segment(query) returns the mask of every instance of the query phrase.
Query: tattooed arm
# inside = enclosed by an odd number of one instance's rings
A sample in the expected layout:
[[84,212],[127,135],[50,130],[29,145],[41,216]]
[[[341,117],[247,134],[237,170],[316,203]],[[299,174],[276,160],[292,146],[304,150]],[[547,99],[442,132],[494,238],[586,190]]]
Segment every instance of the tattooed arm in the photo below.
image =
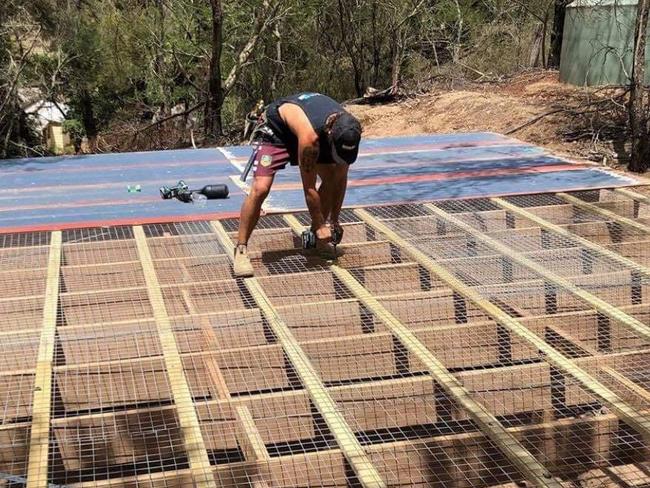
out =
[[312,219],[312,229],[316,231],[325,225],[325,221],[322,212],[321,201],[320,196],[316,188],[317,177],[316,164],[319,152],[318,145],[313,145],[308,142],[301,142],[299,139],[299,163],[305,199]]

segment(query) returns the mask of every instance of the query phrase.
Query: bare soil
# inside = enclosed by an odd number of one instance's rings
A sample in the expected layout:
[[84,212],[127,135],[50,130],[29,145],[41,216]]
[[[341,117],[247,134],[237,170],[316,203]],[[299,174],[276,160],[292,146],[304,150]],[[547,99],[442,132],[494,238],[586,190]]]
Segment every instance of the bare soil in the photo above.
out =
[[622,145],[625,123],[623,104],[617,103],[623,92],[610,89],[587,89],[559,83],[558,72],[539,71],[520,75],[504,82],[468,85],[456,90],[440,87],[423,94],[389,105],[355,105],[348,108],[362,121],[365,137],[376,137],[425,133],[445,133],[479,131],[490,131],[504,134],[524,124],[537,116],[556,110],[570,110],[547,116],[529,126],[515,132],[511,137],[547,148],[555,153],[574,159],[586,159],[619,169],[625,162],[625,153]]

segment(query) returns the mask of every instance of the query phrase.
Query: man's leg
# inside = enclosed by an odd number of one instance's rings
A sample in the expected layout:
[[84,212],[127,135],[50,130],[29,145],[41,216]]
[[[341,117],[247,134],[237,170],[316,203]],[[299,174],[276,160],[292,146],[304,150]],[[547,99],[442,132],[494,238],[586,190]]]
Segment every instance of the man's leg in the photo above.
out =
[[240,222],[238,236],[238,244],[247,245],[249,239],[257,223],[261,213],[262,206],[269,193],[271,187],[274,180],[274,176],[255,176],[249,195],[245,200],[242,206],[240,216]]
[[268,195],[275,176],[258,176],[254,177],[250,192],[243,204],[241,210],[237,245],[234,252],[234,273],[236,277],[246,277],[253,276],[254,271],[247,252],[247,247],[248,241],[257,223],[260,216],[262,205]]
[[235,250],[234,272],[236,277],[253,276],[253,269],[247,251],[247,244],[260,216],[262,206],[269,193],[277,171],[284,168],[290,159],[285,147],[263,144],[259,147],[256,157],[257,164],[251,189],[241,208],[238,241]]

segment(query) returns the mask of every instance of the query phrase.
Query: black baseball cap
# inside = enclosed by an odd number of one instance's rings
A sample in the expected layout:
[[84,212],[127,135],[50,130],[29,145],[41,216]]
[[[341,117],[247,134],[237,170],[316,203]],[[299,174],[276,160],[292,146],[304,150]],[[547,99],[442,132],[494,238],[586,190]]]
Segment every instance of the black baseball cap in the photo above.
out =
[[343,112],[337,118],[332,126],[330,134],[332,143],[333,155],[332,155],[336,162],[343,162],[349,164],[355,163],[358,155],[362,131],[360,122],[353,116],[347,112]]

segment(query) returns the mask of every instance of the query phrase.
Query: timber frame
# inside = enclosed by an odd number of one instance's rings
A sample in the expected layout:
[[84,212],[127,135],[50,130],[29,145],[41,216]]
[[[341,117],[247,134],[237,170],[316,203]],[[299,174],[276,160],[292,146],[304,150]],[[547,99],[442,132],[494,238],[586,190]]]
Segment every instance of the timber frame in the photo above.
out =
[[299,233],[309,221],[305,214],[263,217],[250,245],[256,277],[242,280],[231,275],[235,220],[208,222],[52,232],[31,246],[28,238],[0,250],[0,309],[0,398],[4,407],[0,427],[0,483],[25,483],[31,488],[159,486],[391,486],[395,484],[460,488],[469,484],[497,488],[526,481],[537,486],[561,488],[597,479],[612,486],[650,483],[647,454],[650,434],[650,196],[647,187],[379,207],[343,212],[345,236],[338,259],[300,250]]

